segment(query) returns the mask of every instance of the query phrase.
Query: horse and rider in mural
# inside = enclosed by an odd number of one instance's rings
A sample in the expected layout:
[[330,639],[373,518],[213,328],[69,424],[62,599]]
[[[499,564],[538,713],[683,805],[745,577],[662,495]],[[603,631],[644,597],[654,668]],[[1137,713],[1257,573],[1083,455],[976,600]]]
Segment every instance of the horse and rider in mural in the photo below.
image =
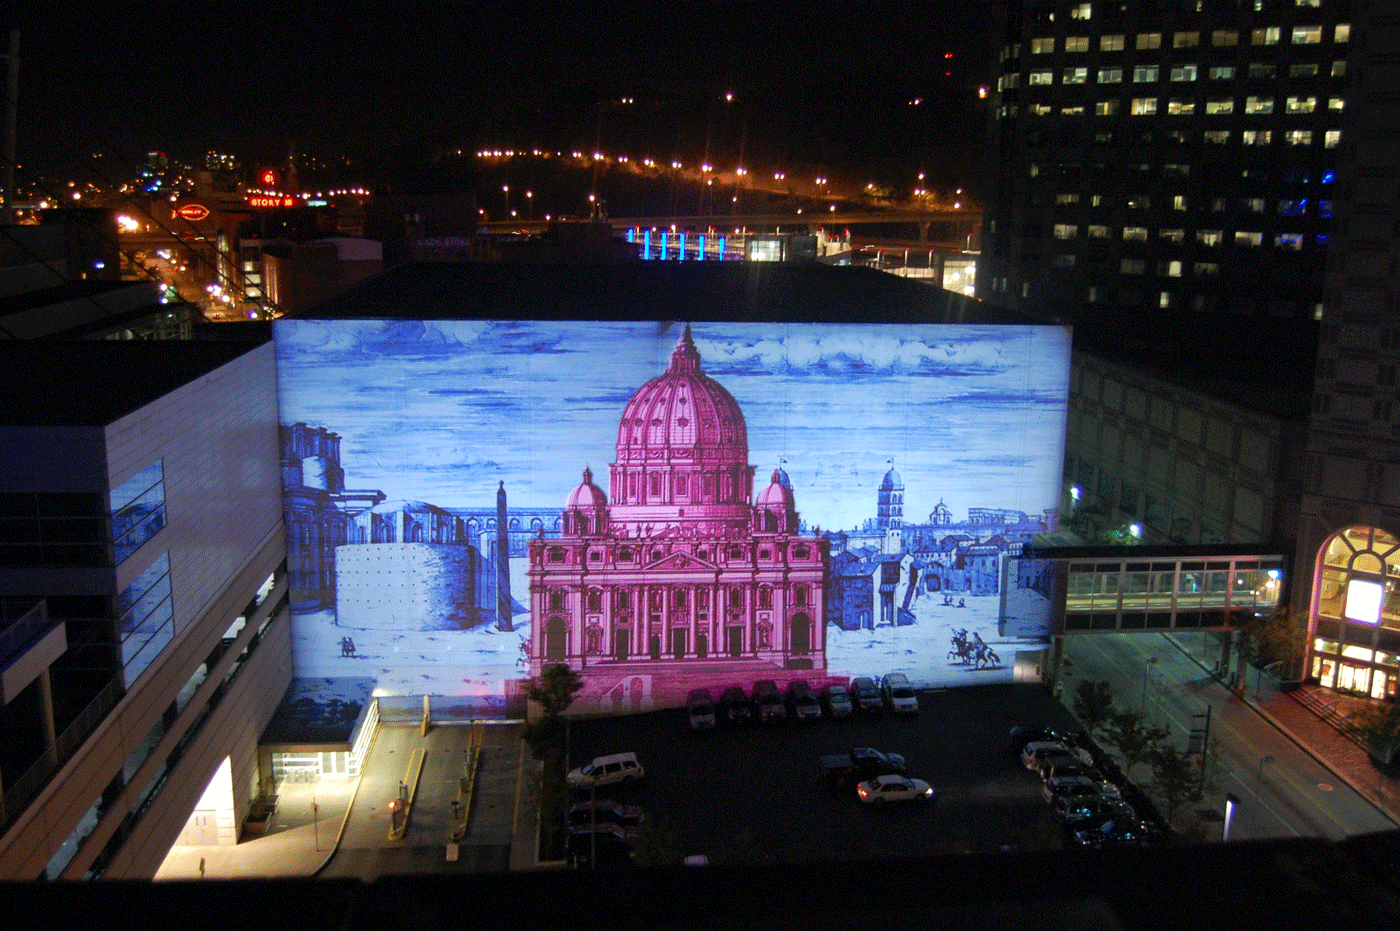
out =
[[975,669],[996,668],[1001,665],[1001,657],[974,630],[970,637],[966,628],[955,632],[952,637],[952,648],[948,654],[948,658],[958,660],[964,665],[971,666]]

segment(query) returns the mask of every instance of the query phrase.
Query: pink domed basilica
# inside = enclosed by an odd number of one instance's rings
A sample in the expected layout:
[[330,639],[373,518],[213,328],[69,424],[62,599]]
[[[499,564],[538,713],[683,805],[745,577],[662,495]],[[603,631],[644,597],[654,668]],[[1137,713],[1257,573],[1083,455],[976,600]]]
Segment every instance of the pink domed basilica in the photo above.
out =
[[554,663],[568,663],[586,683],[575,704],[582,710],[630,711],[683,703],[691,688],[710,688],[714,696],[730,685],[751,688],[755,680],[807,678],[816,687],[826,672],[824,598],[828,559],[825,540],[800,534],[792,489],[780,469],[754,499],[754,466],[749,464],[746,425],[740,406],[723,386],[705,374],[688,325],[672,354],[668,370],[637,389],[622,412],[607,493],[595,484],[588,468],[566,500],[561,537],[530,542],[531,677]]

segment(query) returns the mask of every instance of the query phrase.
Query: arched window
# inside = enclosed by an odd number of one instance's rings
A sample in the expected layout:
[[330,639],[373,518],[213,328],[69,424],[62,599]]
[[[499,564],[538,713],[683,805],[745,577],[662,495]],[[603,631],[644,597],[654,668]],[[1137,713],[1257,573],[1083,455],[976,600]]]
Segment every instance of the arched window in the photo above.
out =
[[1341,530],[1328,538],[1318,552],[1312,607],[1309,675],[1322,685],[1378,698],[1395,697],[1400,676],[1392,651],[1379,650],[1381,629],[1400,630],[1400,540],[1386,531],[1374,527],[1356,526]]
[[772,597],[773,593],[771,588],[766,586],[759,589],[759,609],[772,609]]
[[602,595],[601,590],[593,589],[588,592],[588,610],[591,612],[600,612],[602,609]]
[[565,661],[567,654],[567,627],[565,621],[558,616],[550,618],[547,627],[545,657],[546,661]]
[[549,606],[550,610],[563,610],[565,597],[562,590],[555,589],[549,591]]

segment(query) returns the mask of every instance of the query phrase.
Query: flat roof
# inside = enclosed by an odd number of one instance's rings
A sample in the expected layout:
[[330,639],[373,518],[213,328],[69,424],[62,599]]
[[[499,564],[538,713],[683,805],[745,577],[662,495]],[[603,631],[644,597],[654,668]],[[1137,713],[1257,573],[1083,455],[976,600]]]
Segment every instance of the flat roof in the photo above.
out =
[[749,320],[758,322],[983,323],[1036,323],[1028,315],[988,305],[964,295],[867,268],[788,263],[695,261],[679,262],[640,261],[608,264],[561,264],[416,262],[385,271],[320,304],[291,316],[304,319],[525,319],[548,320]]
[[258,342],[158,340],[148,341],[94,340],[86,341],[0,341],[0,370],[6,374],[0,381],[0,426],[104,426],[255,349]]

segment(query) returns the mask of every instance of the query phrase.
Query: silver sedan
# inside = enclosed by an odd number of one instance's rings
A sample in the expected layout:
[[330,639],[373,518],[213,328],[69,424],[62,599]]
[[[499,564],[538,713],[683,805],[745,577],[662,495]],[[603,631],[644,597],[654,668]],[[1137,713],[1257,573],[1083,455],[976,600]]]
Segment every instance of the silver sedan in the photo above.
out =
[[936,792],[927,782],[898,775],[884,775],[857,785],[857,795],[862,802],[874,804],[889,802],[914,801],[932,801],[936,796]]

